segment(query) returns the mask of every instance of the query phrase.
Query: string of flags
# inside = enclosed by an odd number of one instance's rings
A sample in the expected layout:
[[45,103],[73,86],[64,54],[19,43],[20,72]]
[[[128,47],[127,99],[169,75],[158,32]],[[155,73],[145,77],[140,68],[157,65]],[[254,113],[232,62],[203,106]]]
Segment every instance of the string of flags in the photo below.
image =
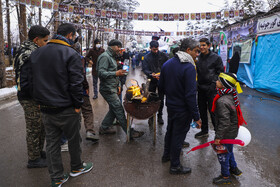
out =
[[224,10],[223,13],[219,11],[217,12],[190,13],[142,13],[122,11],[106,10],[102,9],[98,9],[87,7],[82,7],[64,4],[60,4],[60,0],[49,1],[41,0],[13,0],[21,4],[29,5],[35,7],[40,7],[51,10],[56,11],[73,14],[82,15],[98,18],[108,18],[124,20],[136,20],[143,21],[141,20],[152,21],[174,21],[197,20],[201,20],[222,19],[222,15],[225,18],[244,17],[244,10]]
[[[106,33],[111,33],[128,35],[132,35],[151,36],[175,36],[175,34],[178,36],[190,36],[194,35],[194,36],[198,35],[202,35],[204,33],[203,30],[182,31],[174,32],[168,32],[160,31],[162,32],[150,31],[138,31],[132,30],[118,29],[108,28],[98,27],[98,28],[91,26],[93,25],[85,24],[78,24],[74,23],[74,24],[76,28],[89,30],[98,31]],[[168,37],[165,37],[165,39],[168,43]]]

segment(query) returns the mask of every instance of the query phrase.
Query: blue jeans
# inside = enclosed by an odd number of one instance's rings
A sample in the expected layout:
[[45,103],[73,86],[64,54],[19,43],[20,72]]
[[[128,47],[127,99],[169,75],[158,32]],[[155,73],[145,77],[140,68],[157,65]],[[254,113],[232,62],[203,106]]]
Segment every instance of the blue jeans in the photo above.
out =
[[93,89],[94,96],[98,96],[98,85],[97,87],[98,81],[98,76],[92,75]]
[[230,176],[229,168],[233,169],[237,167],[237,165],[234,157],[233,150],[233,144],[225,144],[223,145],[227,148],[228,152],[229,153],[217,154],[218,160],[220,162],[221,166],[221,172],[222,176],[226,177]]

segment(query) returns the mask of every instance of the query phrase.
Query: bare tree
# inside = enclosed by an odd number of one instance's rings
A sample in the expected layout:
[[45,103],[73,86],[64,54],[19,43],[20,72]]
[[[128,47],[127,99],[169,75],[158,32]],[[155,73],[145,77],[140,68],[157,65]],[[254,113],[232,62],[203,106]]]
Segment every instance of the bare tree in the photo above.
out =
[[8,50],[9,62],[10,66],[12,63],[12,59],[11,48],[12,46],[11,41],[11,37],[10,22],[10,11],[9,0],[6,0],[6,10],[7,26],[7,35],[8,47],[7,51]]
[[[1,13],[0,16],[0,88],[2,88],[6,86],[6,68],[5,64],[4,49],[4,42],[3,25],[3,18]],[[0,0],[0,11],[2,14],[2,0]]]
[[17,10],[18,18],[19,31],[20,43],[21,43],[27,39],[27,33],[26,16],[26,6],[22,4],[19,5],[19,11],[17,6]]

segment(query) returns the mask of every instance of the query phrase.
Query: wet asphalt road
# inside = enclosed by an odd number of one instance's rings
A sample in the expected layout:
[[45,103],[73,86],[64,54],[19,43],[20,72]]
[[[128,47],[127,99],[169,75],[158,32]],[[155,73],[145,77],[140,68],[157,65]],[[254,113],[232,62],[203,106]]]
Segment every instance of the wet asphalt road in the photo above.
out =
[[[153,129],[149,128],[146,120],[134,120],[133,122],[135,129],[145,131],[145,136],[126,144],[126,138],[125,134],[120,127],[117,127],[117,135],[101,135],[99,144],[93,144],[89,141],[85,140],[85,130],[82,123],[81,133],[83,140],[81,145],[83,150],[82,157],[84,161],[91,161],[95,164],[93,170],[89,173],[80,176],[76,178],[71,178],[62,186],[96,186],[105,187],[110,186],[114,187],[127,186],[161,187],[170,186],[199,186],[197,187],[214,186],[211,179],[220,175],[220,167],[216,155],[213,150],[209,147],[186,154],[191,148],[214,139],[214,131],[210,130],[210,137],[199,140],[194,138],[194,134],[200,131],[191,128],[185,140],[190,142],[190,148],[184,148],[181,160],[183,165],[188,166],[192,168],[192,173],[185,175],[169,175],[169,163],[161,164],[161,156],[163,152],[163,143],[166,127],[167,115],[165,106],[164,111],[164,117],[165,123],[163,126],[157,125],[157,140],[155,146],[153,143]],[[244,93],[239,96],[244,117],[248,124],[247,128],[249,129],[252,135],[251,143],[246,147],[241,147],[235,146],[234,151],[236,160],[239,168],[243,171],[243,175],[239,177],[232,177],[233,184],[228,186],[246,186],[250,187],[275,186],[280,187],[280,98],[275,97],[247,88],[243,88]],[[39,169],[26,169],[27,159],[25,134],[25,122],[22,108],[15,97],[12,99],[0,102],[0,137],[1,143],[0,148],[1,152],[0,157],[0,186],[50,186],[50,180],[47,168]],[[94,116],[95,130],[98,130],[100,124],[109,107],[100,94],[99,98],[95,100],[91,99],[94,111]],[[144,77],[139,70],[130,72],[129,77],[137,79],[140,85],[144,81]],[[67,152],[62,153],[65,172],[70,172],[69,160],[69,156]],[[88,76],[89,83],[91,83],[91,75]]]

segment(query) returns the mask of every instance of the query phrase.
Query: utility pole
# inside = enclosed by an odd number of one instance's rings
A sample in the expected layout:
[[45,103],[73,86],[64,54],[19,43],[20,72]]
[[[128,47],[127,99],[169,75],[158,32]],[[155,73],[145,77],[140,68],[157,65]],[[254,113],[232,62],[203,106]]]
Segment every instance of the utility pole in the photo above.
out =
[[[4,47],[4,42],[3,25],[3,18],[1,13],[0,15],[0,45],[1,43],[0,48],[0,88],[2,88],[6,86],[6,68],[5,64]],[[2,14],[2,0],[0,0],[0,11]]]

